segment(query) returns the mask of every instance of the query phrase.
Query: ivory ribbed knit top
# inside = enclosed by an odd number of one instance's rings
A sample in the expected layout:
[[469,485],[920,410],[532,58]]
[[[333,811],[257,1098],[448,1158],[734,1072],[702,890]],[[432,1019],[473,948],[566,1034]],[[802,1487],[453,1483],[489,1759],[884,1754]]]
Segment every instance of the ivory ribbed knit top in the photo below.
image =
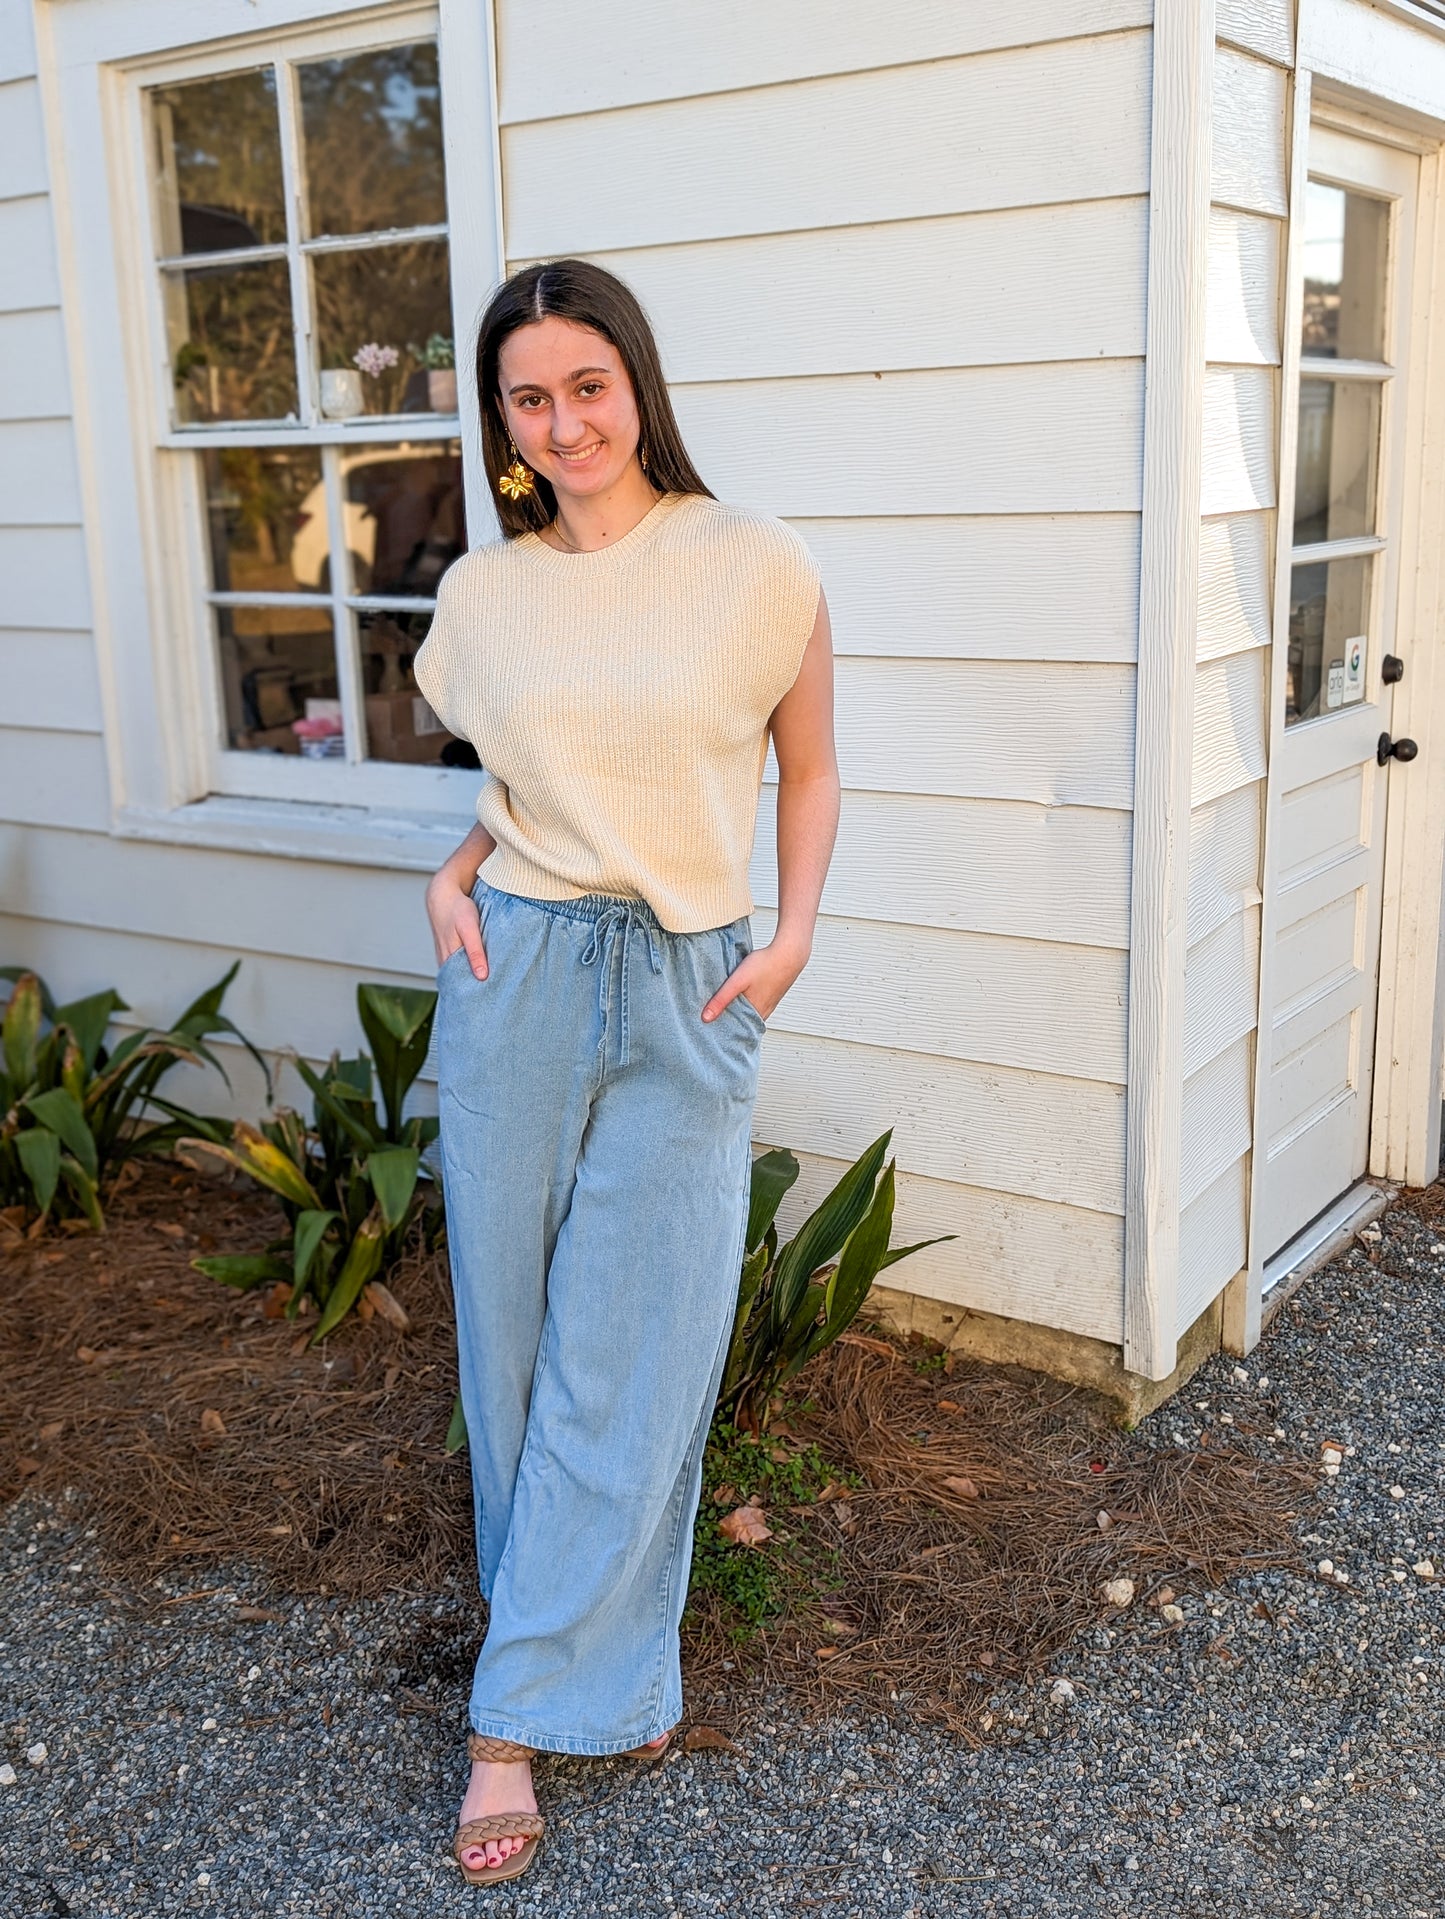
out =
[[448,730],[472,743],[485,771],[476,816],[497,845],[480,866],[482,879],[504,891],[558,901],[593,891],[644,899],[667,930],[691,933],[726,924],[753,910],[748,875],[771,714],[797,677],[819,605],[820,573],[803,539],[785,522],[699,495],[666,492],[627,534],[606,547],[575,553],[561,552],[532,532],[472,549],[442,576],[432,627],[414,662],[417,684]]

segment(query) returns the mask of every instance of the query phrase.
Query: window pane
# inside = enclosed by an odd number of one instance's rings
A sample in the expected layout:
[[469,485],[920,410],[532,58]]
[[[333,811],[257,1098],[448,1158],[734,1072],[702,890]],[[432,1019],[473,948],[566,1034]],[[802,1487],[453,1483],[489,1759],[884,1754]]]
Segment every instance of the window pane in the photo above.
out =
[[411,665],[431,623],[431,613],[369,612],[357,612],[369,757],[376,760],[434,765],[477,766],[477,757],[469,745],[448,733],[416,687]]
[[[323,410],[342,416],[349,412],[385,414],[447,410],[433,405],[432,383],[422,357],[429,339],[451,334],[448,251],[445,242],[426,242],[315,255],[312,260],[320,373],[349,370],[353,377],[346,383],[323,380]],[[336,385],[343,385],[343,404],[337,407],[327,397]]]
[[1303,379],[1300,384],[1294,527],[1295,545],[1370,535],[1375,532],[1375,493],[1381,390],[1378,382]]
[[287,592],[329,588],[327,511],[319,452],[243,448],[208,452],[203,456],[213,587],[218,592]]
[[219,607],[216,611],[226,745],[233,749],[327,756],[339,752],[341,725],[332,618],[327,608]]
[[1291,577],[1289,637],[1286,683],[1286,724],[1294,724],[1356,702],[1364,697],[1372,558],[1364,556],[1293,567]]
[[441,573],[465,550],[466,538],[459,443],[418,442],[348,449],[342,455],[344,515],[353,591],[364,594],[426,598],[434,596]]
[[308,230],[310,236],[351,234],[444,223],[446,218],[436,43],[424,42],[304,65],[297,68],[303,123]]
[[1378,361],[1385,358],[1385,303],[1389,206],[1386,202],[1312,180],[1307,185],[1304,248],[1304,296],[1302,350],[1307,355]]
[[151,91],[157,173],[158,237],[163,257],[285,242],[286,235],[279,135],[273,70],[266,68]]
[[292,318],[286,263],[279,259],[245,266],[203,268],[165,274],[163,289],[177,421],[188,422],[295,417],[297,400]]

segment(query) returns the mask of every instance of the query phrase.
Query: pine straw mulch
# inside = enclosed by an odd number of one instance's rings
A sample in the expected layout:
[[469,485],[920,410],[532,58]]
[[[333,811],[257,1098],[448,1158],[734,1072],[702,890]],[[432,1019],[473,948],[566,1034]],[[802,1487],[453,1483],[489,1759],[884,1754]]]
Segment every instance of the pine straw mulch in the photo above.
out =
[[[357,1596],[441,1590],[471,1558],[472,1512],[466,1455],[442,1450],[455,1389],[454,1333],[444,1258],[415,1257],[391,1283],[412,1321],[405,1334],[375,1316],[310,1349],[304,1323],[268,1316],[265,1298],[226,1291],[189,1268],[196,1251],[257,1249],[278,1230],[279,1215],[265,1197],[163,1165],[147,1167],[109,1207],[107,1233],[0,1239],[0,1501],[31,1485],[52,1496],[75,1487],[109,1570],[126,1576],[243,1557],[265,1569],[279,1591]],[[1137,1604],[1166,1583],[1217,1585],[1242,1571],[1298,1563],[1292,1522],[1312,1495],[1308,1468],[1206,1444],[1190,1452],[1152,1447],[1109,1426],[1083,1394],[1039,1377],[962,1361],[860,1328],[810,1366],[771,1445],[817,1445],[832,1468],[864,1480],[844,1498],[769,1514],[776,1540],[759,1550],[790,1555],[788,1613],[772,1629],[740,1645],[709,1600],[695,1606],[685,1644],[691,1712],[717,1725],[741,1722],[764,1681],[784,1684],[809,1716],[849,1699],[943,1723],[974,1740],[981,1702],[1000,1682],[1036,1672],[1083,1627],[1111,1614],[1100,1587],[1121,1575],[1137,1582]]]

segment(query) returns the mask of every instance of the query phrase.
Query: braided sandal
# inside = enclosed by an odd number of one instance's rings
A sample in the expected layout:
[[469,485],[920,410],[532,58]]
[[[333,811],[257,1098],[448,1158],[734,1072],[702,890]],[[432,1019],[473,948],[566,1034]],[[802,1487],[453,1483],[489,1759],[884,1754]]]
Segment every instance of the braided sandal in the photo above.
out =
[[643,1763],[656,1763],[662,1760],[670,1749],[675,1728],[669,1730],[662,1738],[660,1743],[650,1746],[646,1745],[624,1751],[620,1756],[631,1758]]
[[[453,1843],[454,1856],[466,1882],[474,1885],[492,1883],[517,1877],[530,1866],[546,1824],[541,1814],[518,1812],[489,1815],[463,1822],[457,1828]],[[509,1762],[530,1758],[535,1750],[522,1744],[471,1732],[467,1741],[470,1759],[488,1762]],[[498,1866],[469,1867],[463,1860],[464,1851],[506,1837],[525,1837],[528,1843]]]

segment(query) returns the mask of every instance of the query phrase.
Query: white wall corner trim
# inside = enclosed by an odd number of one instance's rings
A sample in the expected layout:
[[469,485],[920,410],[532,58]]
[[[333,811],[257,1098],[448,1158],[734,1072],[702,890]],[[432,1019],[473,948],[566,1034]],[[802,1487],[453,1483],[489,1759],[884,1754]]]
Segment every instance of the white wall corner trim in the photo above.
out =
[[1189,832],[1201,481],[1215,0],[1158,0],[1154,16],[1147,335],[1130,949],[1124,1284],[1124,1364],[1149,1379],[1166,1378],[1175,1367]]

